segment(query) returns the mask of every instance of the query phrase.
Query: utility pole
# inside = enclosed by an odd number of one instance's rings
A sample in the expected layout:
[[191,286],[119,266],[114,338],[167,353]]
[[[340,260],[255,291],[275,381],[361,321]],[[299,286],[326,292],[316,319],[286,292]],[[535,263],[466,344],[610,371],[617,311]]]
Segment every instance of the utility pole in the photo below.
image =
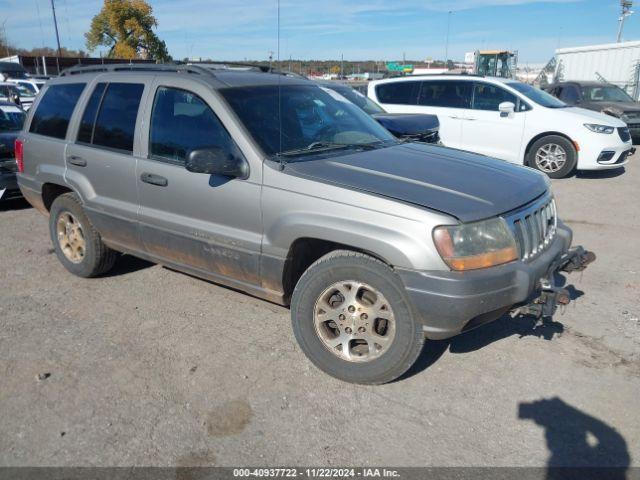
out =
[[617,37],[617,43],[620,43],[622,40],[622,36],[625,22],[626,18],[634,13],[631,9],[633,2],[630,0],[620,0],[621,10],[621,14],[619,18],[619,27]]
[[6,33],[6,29],[5,25],[8,19],[8,18],[3,21],[2,25],[3,39],[5,45],[6,55],[8,57],[10,56],[9,45],[8,39]]
[[449,56],[448,52],[449,48],[449,43],[450,27],[452,11],[448,11],[447,26],[446,40],[445,49],[445,68],[448,68],[448,64]]
[[344,56],[345,55],[341,54],[341,63],[340,72],[341,70],[340,76],[341,81],[344,77]]
[[272,68],[272,64],[274,52],[273,51],[269,51],[269,68],[270,72]]
[[57,55],[56,60],[57,68],[58,72],[56,73],[60,74],[60,70],[59,59],[61,56],[61,50],[57,20],[56,16],[54,0],[51,0],[51,4],[55,31],[57,43]]

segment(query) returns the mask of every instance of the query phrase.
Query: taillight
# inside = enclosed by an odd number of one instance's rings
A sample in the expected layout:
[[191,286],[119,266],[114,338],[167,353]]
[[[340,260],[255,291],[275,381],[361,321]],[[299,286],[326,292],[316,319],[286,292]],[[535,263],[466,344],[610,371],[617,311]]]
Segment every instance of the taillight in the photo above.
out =
[[18,172],[22,173],[24,172],[23,149],[23,141],[19,139],[15,139],[15,147],[14,152],[18,170]]

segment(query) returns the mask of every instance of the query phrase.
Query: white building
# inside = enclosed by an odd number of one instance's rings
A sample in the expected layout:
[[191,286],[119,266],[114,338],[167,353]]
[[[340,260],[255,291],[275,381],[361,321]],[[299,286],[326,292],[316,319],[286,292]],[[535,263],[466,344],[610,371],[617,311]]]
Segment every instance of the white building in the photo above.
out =
[[638,94],[638,88],[640,57],[640,41],[605,44],[570,48],[556,49],[556,66],[554,74],[556,81],[606,81],[626,89],[631,94],[636,93],[636,99]]

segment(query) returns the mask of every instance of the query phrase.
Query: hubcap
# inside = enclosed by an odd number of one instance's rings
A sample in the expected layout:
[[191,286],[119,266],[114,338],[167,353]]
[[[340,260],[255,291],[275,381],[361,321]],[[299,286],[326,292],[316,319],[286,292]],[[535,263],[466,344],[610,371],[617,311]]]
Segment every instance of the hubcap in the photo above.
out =
[[553,173],[559,171],[565,164],[567,160],[567,153],[563,147],[557,144],[548,144],[539,148],[536,153],[535,162],[539,170],[549,173]]
[[352,362],[367,362],[379,357],[386,352],[392,343],[395,335],[395,321],[393,312],[389,303],[381,293],[369,285],[355,281],[341,281],[330,285],[317,299],[314,309],[314,323],[316,332],[325,347],[333,354],[344,360]]
[[86,248],[86,243],[82,227],[74,215],[68,212],[62,212],[58,218],[56,226],[57,240],[62,251],[67,259],[74,263],[80,263],[84,259]]

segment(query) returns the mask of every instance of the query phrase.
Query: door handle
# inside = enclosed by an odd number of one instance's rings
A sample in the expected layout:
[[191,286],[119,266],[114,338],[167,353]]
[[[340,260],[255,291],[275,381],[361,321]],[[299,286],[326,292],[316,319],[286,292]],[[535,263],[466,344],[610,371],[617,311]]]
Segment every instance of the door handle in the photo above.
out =
[[168,179],[164,177],[146,172],[141,174],[140,178],[142,182],[147,183],[153,185],[164,187],[168,186]]
[[70,164],[81,167],[86,167],[87,165],[87,161],[81,157],[73,155],[70,155],[67,160],[69,164]]

